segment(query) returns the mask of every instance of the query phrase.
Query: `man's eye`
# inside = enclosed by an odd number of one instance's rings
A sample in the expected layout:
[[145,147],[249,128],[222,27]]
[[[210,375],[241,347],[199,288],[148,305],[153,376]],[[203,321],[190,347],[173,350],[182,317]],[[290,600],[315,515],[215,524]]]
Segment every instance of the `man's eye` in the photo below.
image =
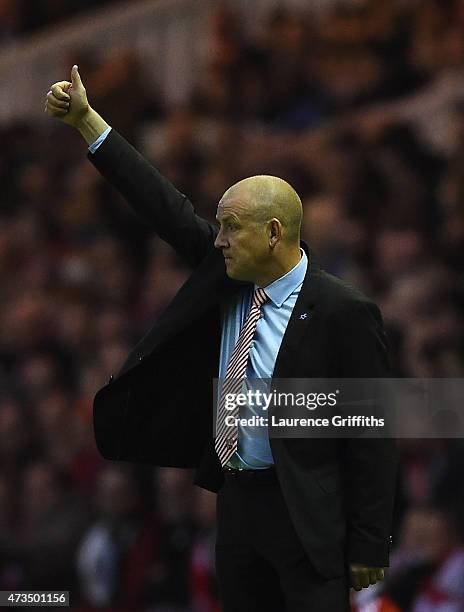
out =
[[217,223],[218,228],[221,229],[222,227],[223,231],[233,231],[236,229],[236,225],[235,224],[230,222],[228,222],[221,224],[222,223]]

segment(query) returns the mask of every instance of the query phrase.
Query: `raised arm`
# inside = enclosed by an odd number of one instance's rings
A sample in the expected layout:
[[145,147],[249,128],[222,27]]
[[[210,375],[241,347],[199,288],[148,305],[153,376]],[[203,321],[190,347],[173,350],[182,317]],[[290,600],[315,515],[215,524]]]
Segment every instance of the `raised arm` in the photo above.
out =
[[110,130],[106,137],[94,153],[89,151],[88,158],[105,178],[117,189],[141,218],[193,266],[197,265],[212,248],[217,230],[214,226],[195,214],[194,208],[186,196],[180,192],[164,177],[90,106],[77,66],[73,66],[71,73],[71,81],[61,81],[53,84],[47,95],[45,106],[46,113],[77,129],[87,143],[92,146],[106,131]]

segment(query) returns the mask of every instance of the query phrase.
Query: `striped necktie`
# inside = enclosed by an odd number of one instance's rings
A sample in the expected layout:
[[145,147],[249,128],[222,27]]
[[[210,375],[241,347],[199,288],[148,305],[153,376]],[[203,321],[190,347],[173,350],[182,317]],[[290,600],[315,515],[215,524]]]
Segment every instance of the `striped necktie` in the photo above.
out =
[[252,305],[244,325],[241,330],[232,354],[229,361],[221,389],[219,405],[217,413],[215,448],[222,466],[228,462],[237,449],[238,439],[238,427],[227,426],[225,419],[227,415],[236,419],[239,415],[239,405],[235,406],[233,410],[225,410],[225,399],[228,394],[236,394],[240,392],[246,373],[250,349],[257,323],[261,315],[261,307],[268,297],[262,288],[257,288],[254,293]]

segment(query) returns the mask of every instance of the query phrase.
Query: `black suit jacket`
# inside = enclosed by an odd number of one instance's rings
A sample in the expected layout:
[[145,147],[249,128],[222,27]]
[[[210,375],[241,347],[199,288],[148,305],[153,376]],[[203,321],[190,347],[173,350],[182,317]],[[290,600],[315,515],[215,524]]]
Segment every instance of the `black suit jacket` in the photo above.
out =
[[[104,458],[196,469],[195,483],[216,492],[223,483],[223,474],[214,449],[213,430],[213,379],[218,376],[220,333],[220,301],[244,286],[227,277],[222,255],[213,245],[217,229],[197,215],[187,197],[179,192],[120,135],[113,129],[95,154],[89,154],[88,158],[152,228],[189,262],[194,271],[156,323],[133,349],[119,372],[97,393],[94,403],[94,429],[98,448]],[[396,468],[396,446],[393,440],[355,439],[336,440],[271,438],[270,442],[279,481],[293,523],[308,556],[320,573],[328,578],[342,575],[348,561],[377,566],[387,566]],[[274,378],[375,378],[387,376],[389,372],[385,338],[379,308],[362,294],[320,268],[311,252],[303,245],[309,256],[308,270],[278,353],[273,374]],[[301,319],[300,314],[310,312],[312,316]]]

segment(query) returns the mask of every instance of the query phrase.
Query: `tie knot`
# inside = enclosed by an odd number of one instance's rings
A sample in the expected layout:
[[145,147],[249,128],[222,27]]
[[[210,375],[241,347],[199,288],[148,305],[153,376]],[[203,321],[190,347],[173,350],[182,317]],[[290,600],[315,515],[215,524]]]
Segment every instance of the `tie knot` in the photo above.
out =
[[259,308],[260,307],[261,307],[268,298],[268,297],[263,289],[258,287],[255,291],[254,293],[253,300],[253,304]]

